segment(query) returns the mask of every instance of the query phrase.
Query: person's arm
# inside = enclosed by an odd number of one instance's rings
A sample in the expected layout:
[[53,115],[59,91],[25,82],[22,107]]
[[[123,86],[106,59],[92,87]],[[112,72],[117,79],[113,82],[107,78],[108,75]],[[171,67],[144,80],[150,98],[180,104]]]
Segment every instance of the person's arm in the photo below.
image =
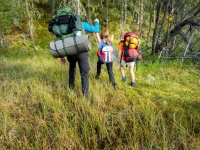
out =
[[95,33],[95,36],[98,43],[101,43],[101,39],[100,38],[99,33]]
[[121,50],[118,50],[118,62],[122,61],[121,60],[121,56],[122,54]]
[[114,39],[114,35],[112,33],[110,36],[110,43],[113,44]]
[[60,63],[64,65],[65,65],[66,61],[64,57],[62,58],[60,58]]
[[118,62],[120,62],[122,58],[122,43],[120,42],[118,46]]
[[91,25],[86,22],[82,22],[82,24],[84,28],[85,31],[92,33],[94,32],[95,33],[99,32],[100,28],[99,21],[100,20],[96,18],[95,21],[94,26]]
[[95,33],[98,33],[100,30],[99,19],[97,18],[93,21],[95,22],[93,28]]

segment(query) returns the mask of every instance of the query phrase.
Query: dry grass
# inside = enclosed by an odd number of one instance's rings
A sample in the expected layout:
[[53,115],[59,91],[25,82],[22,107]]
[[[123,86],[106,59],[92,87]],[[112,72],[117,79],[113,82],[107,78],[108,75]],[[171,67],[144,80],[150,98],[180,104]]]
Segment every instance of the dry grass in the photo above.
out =
[[[175,61],[162,63],[157,62],[153,63],[147,59],[140,62],[138,71],[136,73],[137,86],[132,88],[126,83],[121,82],[121,75],[115,62],[114,67],[114,71],[119,90],[114,90],[108,78],[105,65],[103,67],[101,77],[98,81],[94,78],[96,67],[96,56],[94,50],[90,54],[90,64],[91,70],[89,74],[90,80],[90,94],[88,99],[84,98],[81,93],[80,76],[81,75],[77,74],[75,90],[71,91],[68,87],[68,65],[64,66],[60,65],[59,61],[50,56],[48,50],[42,48],[36,53],[30,50],[18,50],[0,51],[1,55],[0,60],[0,88],[1,92],[0,99],[0,147],[3,149],[102,149],[139,149],[200,149],[200,113],[199,108],[200,104],[199,83],[200,78],[198,70],[192,67],[189,63],[185,62],[184,68],[180,68],[179,62]],[[150,80],[148,75],[154,78],[154,80]]]

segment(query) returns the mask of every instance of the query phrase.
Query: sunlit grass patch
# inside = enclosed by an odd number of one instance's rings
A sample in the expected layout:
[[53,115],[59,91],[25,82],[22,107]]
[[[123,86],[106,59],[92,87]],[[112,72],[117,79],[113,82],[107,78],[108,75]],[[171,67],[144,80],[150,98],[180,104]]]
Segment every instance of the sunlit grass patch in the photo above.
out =
[[53,58],[47,49],[43,49],[36,53],[30,50],[17,50],[2,52],[0,59],[0,126],[1,139],[0,146],[4,148],[10,148],[23,149],[21,148],[34,149],[160,149],[199,148],[200,121],[199,114],[199,101],[200,97],[199,90],[199,71],[189,65],[181,68],[179,67],[180,62],[153,62],[150,60],[143,60],[139,62],[137,71],[135,68],[136,83],[136,87],[130,87],[130,77],[128,71],[126,67],[127,82],[122,82],[118,64],[114,61],[113,69],[118,87],[115,91],[109,80],[105,63],[102,67],[102,72],[99,80],[95,79],[97,57],[95,51],[89,52],[90,67],[89,78],[89,97],[85,98],[82,94],[81,89],[81,82],[78,65],[77,66],[75,86],[74,90],[68,89],[68,74],[69,64],[61,65],[58,59]]

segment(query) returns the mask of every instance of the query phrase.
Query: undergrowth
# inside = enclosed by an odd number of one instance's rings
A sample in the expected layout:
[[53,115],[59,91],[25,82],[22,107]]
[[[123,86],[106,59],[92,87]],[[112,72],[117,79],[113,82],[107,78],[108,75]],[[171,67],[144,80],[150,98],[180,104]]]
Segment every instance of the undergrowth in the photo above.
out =
[[[95,80],[97,55],[97,45],[91,34],[92,49],[89,53],[90,70],[89,75],[89,96],[87,99],[81,95],[81,84],[78,65],[74,90],[68,89],[68,74],[69,64],[61,65],[58,59],[53,58],[49,51],[49,42],[53,40],[52,35],[42,29],[47,24],[40,24],[41,29],[37,34],[35,44],[38,49],[37,53],[30,47],[30,43],[21,39],[12,43],[12,47],[0,50],[0,145],[1,149],[75,149],[85,149],[142,150],[146,149],[150,150],[167,149],[171,150],[180,149],[192,149],[196,150],[200,149],[200,96],[199,92],[200,81],[199,70],[189,61],[185,60],[182,66],[179,60],[169,60],[167,61],[153,60],[145,52],[143,59],[139,62],[138,69],[135,69],[136,81],[136,87],[129,87],[130,79],[128,68],[126,68],[127,82],[125,83],[121,81],[121,74],[119,70],[119,64],[115,61],[113,65],[115,77],[118,86],[118,90],[114,90],[109,80],[105,65],[102,66],[102,72],[99,80]],[[117,44],[116,40],[114,46],[116,51]]]
[[200,149],[200,113],[199,109],[200,104],[199,83],[200,78],[199,71],[188,62],[184,62],[184,67],[180,67],[180,61],[176,60],[167,62],[153,61],[150,59],[144,59],[138,63],[138,71],[135,70],[136,78],[136,87],[129,87],[130,78],[127,69],[127,83],[122,83],[118,63],[114,61],[114,73],[118,85],[118,89],[114,90],[109,80],[106,70],[106,66],[103,65],[101,76],[99,80],[95,80],[96,62],[96,49],[95,45],[90,53],[89,51],[90,66],[89,81],[90,83],[88,100],[82,96],[79,71],[77,66],[76,85],[73,91],[68,88],[68,65],[61,65],[58,59],[53,58],[47,48],[40,48],[38,52],[35,52],[31,49],[17,49],[1,50],[0,65],[0,88],[1,92],[0,99],[0,147],[3,149],[114,149]]

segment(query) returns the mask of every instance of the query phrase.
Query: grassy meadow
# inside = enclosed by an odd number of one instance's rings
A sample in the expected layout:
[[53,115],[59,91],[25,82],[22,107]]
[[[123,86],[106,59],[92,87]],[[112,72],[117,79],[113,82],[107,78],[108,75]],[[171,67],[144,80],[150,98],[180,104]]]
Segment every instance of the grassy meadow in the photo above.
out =
[[35,42],[38,48],[37,52],[23,45],[23,41],[18,46],[0,50],[0,149],[4,149],[55,150],[60,150],[64,149],[75,150],[84,150],[82,149],[92,150],[99,149],[112,150],[196,150],[200,149],[200,74],[198,69],[186,59],[180,68],[180,60],[166,61],[153,61],[144,54],[143,60],[139,62],[138,69],[135,73],[136,77],[136,87],[129,87],[130,80],[127,67],[127,83],[122,83],[118,63],[114,61],[114,74],[118,85],[118,89],[114,90],[108,78],[105,65],[103,66],[101,76],[99,80],[95,79],[97,57],[96,56],[96,45],[94,41],[92,51],[89,52],[90,67],[89,78],[90,83],[88,100],[82,96],[79,71],[77,65],[76,85],[73,91],[68,88],[68,63],[65,65],[61,65],[58,59],[53,58],[50,53],[48,48],[50,36]]

